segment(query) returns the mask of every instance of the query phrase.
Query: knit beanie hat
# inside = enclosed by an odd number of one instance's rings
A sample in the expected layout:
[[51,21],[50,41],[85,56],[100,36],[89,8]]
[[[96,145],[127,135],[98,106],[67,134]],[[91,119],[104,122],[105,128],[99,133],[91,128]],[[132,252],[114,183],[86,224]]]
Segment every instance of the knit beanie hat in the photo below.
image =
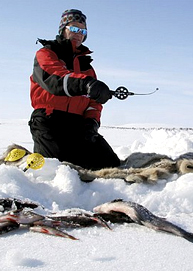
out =
[[73,22],[78,22],[84,24],[86,28],[86,17],[80,10],[74,9],[70,9],[65,11],[64,11],[62,15],[59,27],[59,35],[61,35],[63,30],[68,24],[68,23]]

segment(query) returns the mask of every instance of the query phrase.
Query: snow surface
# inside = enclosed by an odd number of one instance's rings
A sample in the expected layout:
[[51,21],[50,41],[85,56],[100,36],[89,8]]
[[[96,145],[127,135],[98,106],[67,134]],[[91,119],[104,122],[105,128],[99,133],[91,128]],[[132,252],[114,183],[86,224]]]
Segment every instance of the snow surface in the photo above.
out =
[[[48,271],[52,270],[79,271],[101,270],[110,271],[143,271],[159,271],[167,270],[184,271],[193,270],[193,244],[182,238],[149,229],[135,224],[112,225],[112,231],[96,226],[87,228],[66,230],[71,234],[80,239],[78,241],[31,232],[24,228],[0,236],[0,265],[1,271],[8,271],[37,270]],[[57,159],[46,159],[44,168],[34,171],[30,169],[24,173],[22,169],[0,165],[0,197],[14,197],[24,200],[34,201],[45,207],[44,212],[40,207],[38,211],[47,213],[54,212],[60,213],[68,208],[81,208],[91,212],[96,205],[118,198],[134,201],[143,205],[156,215],[161,216],[189,231],[193,232],[193,174],[191,173],[181,176],[174,175],[170,180],[161,180],[155,185],[136,184],[128,185],[121,179],[111,180],[97,179],[88,184],[81,182],[76,171],[71,169],[67,166],[62,165]],[[100,131],[111,145],[121,159],[136,151],[147,152],[155,152],[168,155],[174,158],[184,153],[193,151],[193,129],[170,129],[166,128],[160,129],[156,126],[152,129],[147,125],[146,129],[125,127],[101,127]],[[13,143],[19,144],[32,151],[33,144],[26,120],[0,120],[0,155],[6,150],[7,146]]]

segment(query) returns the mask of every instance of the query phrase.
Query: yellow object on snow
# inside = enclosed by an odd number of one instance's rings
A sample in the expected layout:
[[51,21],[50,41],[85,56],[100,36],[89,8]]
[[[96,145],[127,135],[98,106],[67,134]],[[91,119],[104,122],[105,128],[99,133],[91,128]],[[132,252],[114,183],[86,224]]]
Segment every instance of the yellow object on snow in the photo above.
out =
[[18,160],[22,158],[26,155],[26,151],[22,149],[12,149],[5,158],[4,161],[6,161],[13,162]]
[[45,161],[44,157],[41,154],[37,153],[33,153],[27,157],[27,165],[25,169],[23,170],[25,171],[30,168],[35,170],[39,169],[44,166]]

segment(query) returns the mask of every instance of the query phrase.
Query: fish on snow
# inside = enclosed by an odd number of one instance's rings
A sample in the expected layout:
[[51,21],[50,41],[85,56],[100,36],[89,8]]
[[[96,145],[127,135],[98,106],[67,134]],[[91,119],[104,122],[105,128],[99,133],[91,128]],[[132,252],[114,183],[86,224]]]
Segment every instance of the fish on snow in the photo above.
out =
[[189,241],[193,242],[193,233],[188,232],[183,229],[180,227],[168,221],[164,218],[163,218],[156,216],[143,206],[137,203],[130,201],[125,201],[121,199],[117,199],[110,202],[105,203],[94,208],[93,211],[104,218],[103,214],[110,214],[115,217],[114,218],[114,223],[117,212],[119,215],[118,220],[120,219],[121,215],[122,214],[127,216],[134,222],[138,224],[143,225],[149,228],[160,231],[164,231],[184,238]]

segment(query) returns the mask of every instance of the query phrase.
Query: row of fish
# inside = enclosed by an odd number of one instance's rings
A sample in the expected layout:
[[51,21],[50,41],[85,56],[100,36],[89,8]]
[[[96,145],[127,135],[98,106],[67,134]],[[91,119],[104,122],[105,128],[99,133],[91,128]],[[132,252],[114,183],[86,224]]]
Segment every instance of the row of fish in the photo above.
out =
[[43,233],[57,236],[69,238],[73,240],[78,240],[75,237],[67,233],[64,229],[68,228],[85,227],[94,225],[98,224],[107,228],[110,229],[106,221],[105,221],[97,215],[78,209],[73,209],[69,210],[68,214],[63,216],[55,216],[57,215],[47,216],[41,215],[37,213],[32,210],[40,206],[38,204],[31,202],[24,202],[17,199],[7,198],[3,199],[0,199],[0,212],[2,213],[0,216],[0,234],[1,234],[17,229],[21,226],[27,226],[31,231]]
[[65,215],[59,216],[55,215],[45,216],[34,212],[35,207],[36,208],[40,206],[36,203],[23,201],[11,198],[0,199],[0,234],[1,234],[23,227],[27,227],[32,231],[73,239],[71,240],[78,240],[77,238],[67,233],[65,229],[69,228],[86,227],[95,225],[99,225],[111,230],[110,223],[136,223],[158,231],[164,231],[182,237],[191,242],[193,242],[193,233],[188,232],[163,218],[156,216],[143,206],[134,202],[118,199],[98,206],[93,209],[94,212],[89,212],[79,209],[69,209]]

